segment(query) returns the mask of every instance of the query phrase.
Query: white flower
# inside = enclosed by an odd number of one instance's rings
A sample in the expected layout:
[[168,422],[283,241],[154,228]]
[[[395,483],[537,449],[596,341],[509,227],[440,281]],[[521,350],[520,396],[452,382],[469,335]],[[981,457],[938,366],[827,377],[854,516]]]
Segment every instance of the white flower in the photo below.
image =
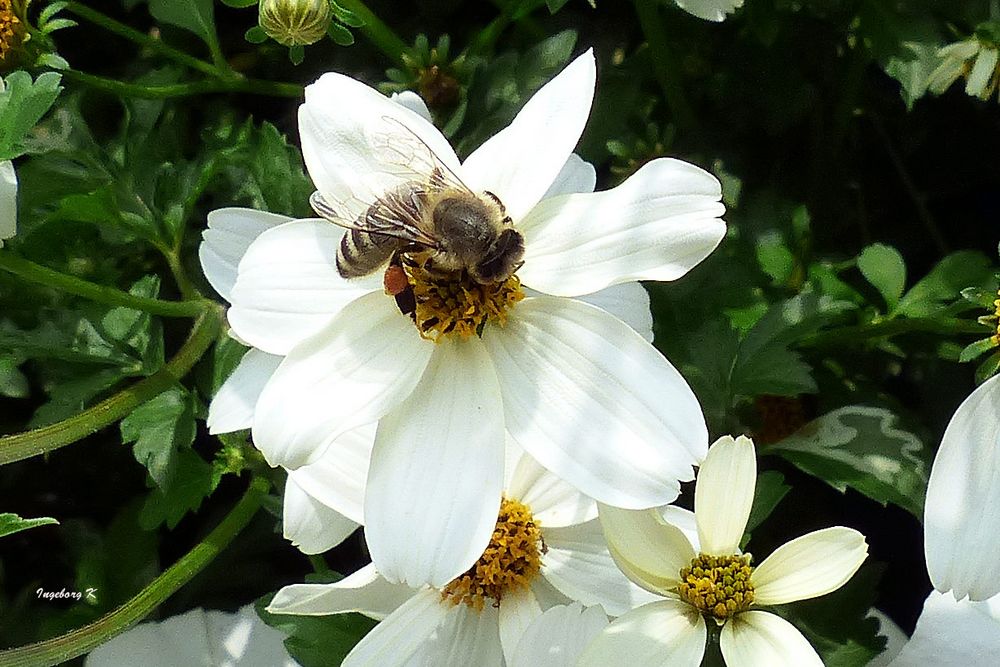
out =
[[892,665],[896,667],[931,664],[969,667],[995,665],[1000,650],[1000,537],[1000,376],[994,376],[979,387],[959,406],[947,428],[931,470],[924,512],[925,552],[929,574],[934,588],[927,600],[912,637]]
[[16,234],[18,181],[12,161],[0,161],[0,247],[3,247],[3,240],[11,238]]
[[691,14],[702,19],[715,22],[721,22],[725,20],[728,14],[732,14],[737,9],[743,6],[743,0],[675,0],[676,4],[682,9]]
[[1000,52],[994,44],[982,41],[977,36],[962,41],[948,45],[939,50],[937,55],[941,62],[928,77],[927,88],[934,94],[942,94],[960,77],[966,77],[966,94],[987,100],[996,91],[999,73],[997,68]]
[[600,606],[585,607],[579,603],[568,605],[557,605],[547,610],[527,627],[507,663],[507,667],[574,667],[582,651],[608,624],[608,618]]
[[[365,512],[373,559],[384,576],[397,582],[416,551],[429,550],[450,562],[407,582],[442,586],[469,567],[489,540],[501,491],[504,431],[546,467],[603,503],[636,508],[669,503],[707,448],[707,430],[697,400],[682,377],[644,338],[609,312],[576,298],[610,288],[618,291],[621,311],[647,301],[634,281],[676,279],[710,253],[725,234],[719,182],[705,171],[675,160],[654,160],[619,187],[607,192],[544,196],[593,176],[590,167],[571,154],[589,114],[595,78],[594,56],[588,51],[527,102],[513,123],[460,163],[444,137],[426,119],[350,78],[330,73],[308,88],[300,116],[303,152],[311,176],[327,202],[340,202],[345,219],[355,219],[376,198],[407,182],[424,162],[402,165],[392,146],[425,145],[474,191],[496,194],[525,240],[524,264],[510,281],[476,292],[472,313],[498,312],[477,337],[442,336],[432,344],[383,290],[381,273],[347,281],[338,274],[335,257],[344,230],[321,220],[294,221],[266,231],[252,243],[239,264],[228,317],[236,336],[264,352],[284,358],[255,403],[252,438],[271,464],[295,469],[318,459],[343,432],[378,420]],[[440,295],[457,286],[424,276],[410,285]],[[425,539],[414,545],[407,532],[416,520],[426,524]],[[465,548],[441,549],[454,533],[467,542]],[[518,279],[538,292],[519,301]],[[441,317],[466,317],[465,306]]]
[[[267,609],[273,613],[320,615],[357,611],[383,621],[354,648],[343,664],[349,666],[376,664],[380,666],[426,664],[458,667],[500,665],[504,655],[510,661],[516,647],[522,653],[537,644],[518,646],[526,627],[552,605],[578,600],[589,606],[598,604],[615,616],[654,598],[627,580],[615,566],[601,533],[595,503],[544,469],[527,454],[508,456],[504,498],[487,547],[472,568],[444,586],[415,588],[386,581],[372,564],[335,584],[300,584],[282,588]],[[415,547],[424,539],[422,522],[412,526],[408,536]],[[419,550],[407,566],[421,571]],[[518,446],[511,444],[507,451],[516,452]]]
[[175,667],[179,665],[205,667],[298,667],[298,663],[289,656],[283,645],[284,634],[260,621],[252,606],[247,606],[234,613],[197,609],[157,622],[147,622],[125,632],[92,651],[85,661],[85,667]]
[[[817,531],[788,542],[754,568],[749,554],[740,554],[738,546],[746,527],[755,491],[756,461],[753,443],[746,437],[726,437],[712,445],[696,482],[694,514],[672,507],[667,515],[655,509],[638,512],[601,507],[600,518],[611,552],[619,566],[635,583],[664,597],[617,618],[586,650],[579,664],[589,666],[614,664],[699,666],[704,654],[709,619],[721,627],[720,646],[727,665],[737,667],[756,665],[799,667],[823,664],[815,651],[794,626],[777,615],[753,608],[819,597],[846,584],[868,555],[864,537],[855,530],[839,526]],[[732,577],[733,585],[721,586],[723,577]]]

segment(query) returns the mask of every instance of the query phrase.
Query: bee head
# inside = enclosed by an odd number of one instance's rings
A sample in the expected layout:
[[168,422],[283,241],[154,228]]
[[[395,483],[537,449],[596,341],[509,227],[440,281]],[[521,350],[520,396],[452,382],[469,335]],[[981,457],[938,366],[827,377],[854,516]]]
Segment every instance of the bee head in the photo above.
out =
[[523,258],[524,252],[524,240],[522,235],[515,229],[508,227],[502,230],[489,247],[482,259],[468,271],[470,275],[479,284],[489,284],[503,281],[510,277],[516,270]]

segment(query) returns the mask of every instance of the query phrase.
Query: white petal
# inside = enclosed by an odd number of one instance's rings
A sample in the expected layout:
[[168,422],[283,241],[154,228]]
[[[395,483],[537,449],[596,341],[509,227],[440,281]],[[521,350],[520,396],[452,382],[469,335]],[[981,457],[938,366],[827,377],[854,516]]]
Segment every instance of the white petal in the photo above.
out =
[[610,665],[627,665],[631,667],[698,667],[703,659],[707,630],[704,621],[694,609],[685,603],[669,599],[642,606],[615,620],[585,649],[578,663],[580,667],[606,667]]
[[958,601],[950,594],[932,591],[926,601],[911,638],[894,661],[890,663],[891,667],[924,667],[930,665],[937,667],[993,667],[1000,652],[1000,596],[984,602]]
[[936,589],[943,591],[952,590],[959,600],[967,595],[973,600],[983,600],[1000,593],[1000,506],[1000,406],[1000,376],[994,376],[974,391],[959,407],[948,426],[931,470],[925,505],[925,552],[930,578]]
[[660,515],[666,523],[670,524],[680,529],[688,540],[695,552],[701,552],[700,542],[698,535],[696,519],[694,512],[674,505],[668,505],[657,509]]
[[875,619],[879,626],[878,634],[887,638],[886,645],[882,652],[868,663],[867,667],[887,667],[899,655],[909,638],[895,622],[883,612],[876,608],[871,608],[866,618]]
[[406,90],[401,92],[390,94],[390,100],[414,112],[429,122],[433,122],[432,116],[426,104],[421,96],[413,91]]
[[289,477],[286,483],[283,504],[283,535],[305,554],[321,554],[339,544],[358,528],[358,524],[318,501],[304,491]]
[[497,195],[516,224],[535,206],[557,178],[581,136],[588,117],[593,99],[596,76],[595,60],[592,49],[577,58],[558,75],[536,92],[527,102],[509,126],[488,140],[468,157],[462,166],[465,183],[475,191],[487,190]]
[[721,22],[725,20],[728,14],[732,13],[738,8],[743,7],[743,0],[674,0],[678,6],[696,17],[715,22]]
[[[266,609],[269,613],[280,614],[308,615],[312,616],[356,612],[377,620],[384,619],[413,597],[421,595],[405,585],[390,583],[376,572],[374,565],[370,564],[338,582],[327,584],[298,584],[286,586],[279,590]],[[434,593],[435,598],[440,599],[440,593]]]
[[608,624],[607,616],[599,606],[584,607],[578,603],[570,605],[562,605],[551,608],[536,619],[523,634],[514,652],[507,660],[508,667],[575,667],[578,658],[584,649]]
[[427,584],[441,588],[473,565],[487,547],[497,520],[503,487],[504,432],[499,388],[490,359],[478,340],[444,341],[434,347],[434,353],[421,380],[409,398],[380,420],[372,457],[365,503],[366,537],[373,561],[385,578],[418,587]]
[[[479,612],[465,605],[455,605],[436,634],[428,638],[406,664],[413,667],[503,667],[503,656],[498,631],[498,610],[491,605],[487,605]],[[385,662],[369,663],[373,667],[384,667]],[[344,667],[352,667],[345,660]]]
[[579,300],[601,308],[624,322],[636,331],[648,342],[652,343],[654,337],[653,330],[653,319],[650,307],[649,295],[643,286],[637,282],[629,282],[611,286],[594,293],[575,297]]
[[85,663],[86,667],[120,667],[124,665],[139,664],[151,667],[173,667],[180,664],[189,665],[207,665],[211,655],[211,640],[208,636],[206,612],[199,608],[159,622],[143,623],[100,646],[90,653]]
[[505,658],[509,664],[512,655],[526,629],[542,614],[542,609],[530,588],[505,593],[498,610],[499,624],[499,635]]
[[364,524],[363,507],[365,488],[376,429],[374,423],[353,429],[340,436],[336,440],[316,462],[288,471],[289,477],[306,493],[320,503],[358,524]]
[[12,161],[0,161],[0,247],[4,246],[2,240],[11,238],[16,234],[17,226],[17,204],[18,182],[16,173]]
[[592,293],[611,285],[639,280],[673,280],[680,277],[710,254],[725,236],[726,226],[719,218],[724,212],[719,181],[707,171],[678,160],[662,158],[649,162],[622,184],[612,190],[590,194],[576,194],[548,199],[539,203],[519,226],[525,238],[525,264],[517,273],[526,285],[551,295],[572,296]]
[[486,330],[483,340],[492,355],[502,387],[507,428],[513,438],[544,466],[598,501],[622,507],[639,508],[666,504],[678,496],[679,481],[693,478],[692,465],[703,457],[707,449],[707,429],[698,401],[684,379],[654,348],[620,320],[595,307],[574,300],[542,297],[526,299],[515,307],[505,328]]
[[[277,629],[267,626],[258,616],[252,605],[247,605],[234,614],[217,611],[209,611],[206,615],[209,636],[211,640],[211,656],[207,664],[229,667],[258,667],[265,665],[276,667],[297,667],[298,663],[291,659],[284,646],[285,635]],[[130,660],[128,664],[138,664]],[[181,642],[186,639],[181,635]]]
[[330,223],[316,220],[301,220],[276,227],[261,234],[249,247],[239,264],[237,279],[230,296],[229,322],[238,336],[253,346],[274,354],[285,355],[301,341],[319,332],[347,305],[362,296],[374,291],[381,292],[381,275],[374,275],[348,281],[340,277],[335,264],[336,251],[345,230]]
[[750,579],[755,588],[755,603],[761,605],[774,605],[821,596],[838,589],[850,579],[867,557],[868,548],[864,537],[859,531],[844,527],[838,526],[812,532],[788,542],[777,549],[754,569]]
[[594,166],[574,153],[569,156],[555,180],[544,195],[543,199],[561,195],[577,193],[588,193],[593,192],[596,186],[596,171]]
[[199,247],[199,257],[204,274],[208,281],[220,296],[229,301],[237,276],[238,265],[252,242],[265,231],[279,225],[292,221],[290,217],[252,209],[231,207],[211,211],[207,216],[208,228],[202,232],[203,240]]
[[[522,452],[518,459],[506,489],[506,495],[523,503],[529,507],[535,520],[545,528],[573,525],[583,523],[597,517],[597,508],[596,503],[569,484],[545,469],[529,455]],[[510,443],[508,449],[512,445],[520,450],[516,443]]]
[[755,492],[756,476],[756,458],[753,442],[743,435],[735,439],[730,436],[723,436],[710,447],[708,454],[698,473],[695,495],[695,512],[701,552],[710,555],[732,555],[738,553],[739,545],[748,520]]
[[383,620],[355,646],[342,663],[343,667],[402,667],[406,665],[419,665],[416,655],[424,649],[423,645],[450,631],[446,626],[457,621],[459,607],[442,602],[440,592],[433,590],[424,590],[416,593]]
[[633,511],[601,505],[600,510],[600,521],[610,552],[618,566],[633,582],[649,591],[663,595],[678,585],[680,569],[689,566],[696,553],[681,529],[665,522],[660,512],[656,509]]
[[252,428],[255,409],[259,396],[281,362],[283,357],[269,354],[256,349],[250,349],[243,357],[232,374],[222,385],[210,403],[207,424],[211,435]]
[[773,614],[762,611],[750,611],[737,615],[723,626],[720,641],[721,648],[727,667],[823,667],[823,663],[816,652],[806,639],[792,624]]
[[337,73],[328,73],[305,89],[305,103],[299,108],[299,127],[304,160],[314,184],[331,205],[342,208],[345,219],[351,221],[376,199],[402,182],[429,175],[434,165],[426,159],[426,150],[432,152],[440,163],[453,171],[459,170],[459,162],[446,138],[425,118],[401,104],[395,103],[363,83]]
[[1000,55],[1000,51],[994,48],[982,48],[979,53],[969,74],[966,83],[966,94],[973,96],[982,97],[991,79],[994,75]]
[[600,604],[610,616],[619,616],[641,605],[658,600],[661,596],[642,589],[628,579],[616,565],[608,549],[599,521],[594,520],[584,524],[562,528],[543,529],[543,535],[548,551],[542,558],[542,573],[554,586],[568,597],[588,605]]
[[352,428],[376,421],[405,398],[416,385],[436,345],[419,338],[411,321],[400,314],[394,302],[380,293],[372,293],[349,304],[317,335],[303,342],[288,354],[264,389],[258,401],[253,426],[253,440],[270,464],[296,469],[319,458],[334,439]]

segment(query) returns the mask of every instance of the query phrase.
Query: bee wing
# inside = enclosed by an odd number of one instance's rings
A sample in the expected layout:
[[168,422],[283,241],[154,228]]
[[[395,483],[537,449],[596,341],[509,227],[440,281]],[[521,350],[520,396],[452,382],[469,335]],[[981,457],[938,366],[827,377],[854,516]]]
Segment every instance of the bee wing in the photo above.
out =
[[398,119],[383,115],[381,121],[384,126],[373,131],[371,137],[371,146],[379,153],[390,172],[405,180],[426,183],[432,191],[453,188],[471,194],[471,190],[451,168],[435,154],[428,144]]
[[424,193],[415,187],[405,192],[394,191],[377,200],[356,221],[349,221],[337,212],[336,208],[326,201],[319,191],[315,191],[310,197],[310,204],[316,213],[331,222],[345,228],[366,233],[392,237],[410,243],[432,248],[437,248],[437,240],[423,229],[420,213],[420,199]]

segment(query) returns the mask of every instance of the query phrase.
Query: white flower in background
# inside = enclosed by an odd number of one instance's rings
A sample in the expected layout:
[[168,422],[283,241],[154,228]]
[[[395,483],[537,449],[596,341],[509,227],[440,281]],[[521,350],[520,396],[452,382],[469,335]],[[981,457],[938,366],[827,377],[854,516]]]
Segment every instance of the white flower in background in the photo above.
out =
[[695,666],[703,661],[709,622],[721,627],[720,648],[728,667],[760,666],[787,667],[823,666],[819,656],[801,633],[781,617],[754,607],[776,605],[818,597],[834,591],[848,581],[868,555],[865,538],[852,528],[836,527],[816,531],[790,541],[754,567],[750,554],[740,554],[739,547],[752,506],[756,479],[756,459],[753,443],[746,437],[723,437],[711,446],[697,477],[694,514],[672,507],[667,515],[658,510],[632,511],[601,507],[600,518],[612,555],[628,577],[662,599],[629,612],[612,623],[585,651],[579,664],[596,667],[610,664]]
[[744,0],[674,0],[678,7],[695,16],[702,19],[715,22],[721,22],[725,20],[728,14],[732,14],[737,9],[742,7]]
[[158,622],[143,623],[121,634],[92,651],[85,660],[85,667],[176,667],[182,665],[189,667],[298,667],[298,663],[289,656],[283,644],[285,635],[261,621],[251,606],[247,606],[234,613],[198,609]]
[[966,94],[986,100],[997,90],[997,84],[1000,73],[997,66],[1000,59],[1000,51],[994,43],[976,37],[972,37],[963,41],[951,44],[940,49],[937,55],[941,62],[932,72],[928,78],[927,87],[932,93],[940,95],[961,77],[966,79]]
[[0,247],[3,247],[3,241],[16,235],[18,182],[12,161],[7,161],[0,161]]
[[1000,484],[1000,376],[994,376],[979,387],[961,404],[947,427],[930,473],[924,516],[925,552],[930,579],[935,588],[926,601],[912,637],[892,665],[898,667],[923,665],[975,667],[996,665],[1000,649]]
[[[633,584],[617,569],[602,536],[595,503],[547,471],[526,454],[508,455],[505,494],[486,549],[469,570],[441,587],[414,588],[385,580],[373,563],[335,584],[296,584],[280,590],[267,609],[273,613],[323,615],[356,611],[382,621],[350,652],[344,666],[422,664],[460,667],[501,665],[505,655],[509,662],[516,648],[521,653],[530,649],[518,645],[527,627],[549,607],[575,600],[587,605],[600,605],[613,616],[655,599],[652,595]],[[424,540],[424,522],[418,520],[408,533],[416,551],[407,565],[419,574],[402,573],[404,579],[418,578],[427,567],[417,546]],[[517,446],[511,442],[507,452],[516,452]],[[533,664],[550,664],[537,658]]]
[[[413,572],[407,584],[443,586],[473,563],[490,539],[501,498],[504,431],[547,468],[604,503],[635,508],[669,503],[707,449],[707,430],[698,402],[682,377],[645,339],[612,313],[575,298],[603,291],[614,313],[639,310],[648,321],[648,301],[635,281],[677,279],[714,249],[725,233],[719,181],[702,169],[671,159],[653,160],[618,188],[600,193],[544,195],[577,191],[582,176],[593,182],[593,171],[571,153],[585,125],[593,95],[596,64],[588,51],[532,97],[511,124],[460,163],[445,138],[424,118],[351,78],[329,73],[307,89],[299,120],[305,162],[320,193],[347,221],[359,218],[375,200],[406,186],[420,167],[427,183],[447,169],[475,192],[496,195],[524,243],[523,265],[505,283],[474,285],[466,274],[410,267],[405,280],[417,303],[413,319],[384,291],[382,271],[347,281],[338,272],[336,254],[345,232],[327,221],[305,220],[279,225],[260,234],[243,256],[230,297],[229,321],[236,336],[263,352],[283,358],[254,405],[253,439],[271,464],[296,469],[317,460],[345,431],[378,421],[364,514],[373,560],[387,579],[402,582],[407,562],[440,558],[433,572]],[[490,195],[476,194],[478,206],[499,206]],[[424,526],[420,541],[412,540],[412,525]]]

